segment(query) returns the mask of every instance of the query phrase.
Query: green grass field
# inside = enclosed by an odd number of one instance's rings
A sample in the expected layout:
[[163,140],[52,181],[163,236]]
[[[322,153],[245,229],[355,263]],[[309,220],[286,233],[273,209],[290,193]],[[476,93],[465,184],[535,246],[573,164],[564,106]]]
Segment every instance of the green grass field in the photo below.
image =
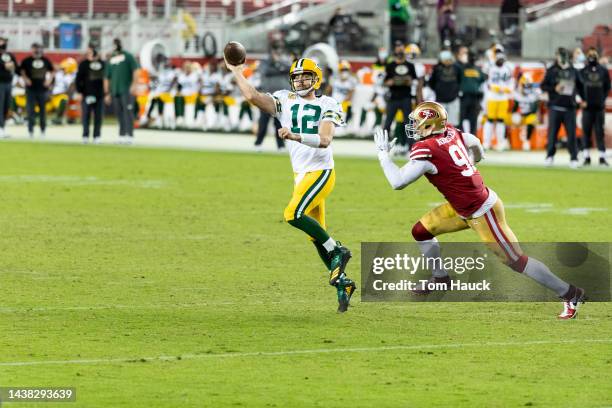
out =
[[[393,303],[360,303],[358,295],[348,313],[336,314],[336,298],[313,248],[301,233],[282,222],[282,211],[291,194],[292,176],[287,156],[9,142],[0,145],[0,212],[2,235],[0,274],[0,386],[76,386],[77,403],[43,404],[47,407],[493,407],[612,407],[612,312],[609,303],[587,303],[576,321],[556,321],[561,303]],[[611,241],[610,172],[481,166],[486,182],[505,200],[509,223],[522,241]],[[409,241],[411,225],[441,197],[424,179],[402,192],[391,191],[375,160],[336,158],[337,184],[327,206],[331,234],[355,251],[349,273],[359,275],[359,246],[362,241]],[[444,241],[475,241],[476,235],[468,231],[440,238]]]

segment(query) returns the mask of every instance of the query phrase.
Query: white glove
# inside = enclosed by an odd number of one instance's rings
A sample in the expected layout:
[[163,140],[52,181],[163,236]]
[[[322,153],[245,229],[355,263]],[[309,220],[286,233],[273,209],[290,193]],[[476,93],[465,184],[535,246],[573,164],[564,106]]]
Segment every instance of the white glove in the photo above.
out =
[[396,142],[396,137],[390,143],[388,139],[388,131],[381,128],[377,128],[374,134],[374,139],[377,149],[382,152],[390,152],[394,146]]

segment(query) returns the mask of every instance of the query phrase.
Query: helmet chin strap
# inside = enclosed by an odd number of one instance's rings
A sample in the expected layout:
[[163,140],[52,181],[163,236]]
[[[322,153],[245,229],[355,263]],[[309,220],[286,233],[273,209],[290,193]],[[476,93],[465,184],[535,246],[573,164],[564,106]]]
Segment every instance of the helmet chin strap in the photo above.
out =
[[298,95],[303,97],[308,95],[314,88],[314,85],[309,88],[304,90],[297,90],[296,92]]
[[291,80],[291,87],[294,92],[303,97],[308,95],[313,90],[316,83],[316,78],[314,78],[314,74],[312,74],[313,76],[311,82],[312,84],[308,89],[300,90],[295,89],[295,87],[293,83],[293,77]]

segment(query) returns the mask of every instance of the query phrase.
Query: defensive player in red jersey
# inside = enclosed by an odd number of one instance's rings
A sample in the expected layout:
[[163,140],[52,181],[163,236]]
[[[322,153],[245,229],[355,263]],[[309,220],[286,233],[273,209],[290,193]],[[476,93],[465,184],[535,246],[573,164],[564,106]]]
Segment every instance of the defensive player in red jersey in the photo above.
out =
[[[447,124],[447,113],[441,104],[427,101],[420,104],[410,113],[406,131],[408,138],[416,140],[409,153],[410,162],[400,168],[394,164],[389,154],[394,142],[389,142],[387,132],[379,129],[375,134],[375,140],[379,153],[379,159],[385,175],[393,188],[397,190],[404,188],[424,175],[442,194],[448,201],[424,215],[412,228],[412,234],[426,258],[440,258],[440,247],[436,237],[442,234],[471,228],[506,265],[518,272],[524,274],[557,293],[564,300],[564,310],[558,317],[562,319],[570,319],[576,316],[578,304],[584,300],[584,290],[565,282],[552,273],[548,267],[538,260],[524,255],[516,237],[506,222],[503,203],[494,191],[486,187],[475,163],[483,159],[484,151],[478,138],[471,134],[464,133]],[[431,282],[451,282],[447,272],[441,268],[432,270]],[[429,293],[424,288],[420,293]]]

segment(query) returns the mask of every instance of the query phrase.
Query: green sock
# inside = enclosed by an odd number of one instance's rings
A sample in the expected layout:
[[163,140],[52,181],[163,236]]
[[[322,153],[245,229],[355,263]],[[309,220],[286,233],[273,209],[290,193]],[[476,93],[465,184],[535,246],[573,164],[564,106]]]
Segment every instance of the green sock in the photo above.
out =
[[329,234],[326,232],[316,220],[306,215],[303,215],[300,217],[287,222],[291,225],[301,230],[306,233],[314,239],[321,244],[327,242],[330,238]]
[[368,112],[364,109],[362,109],[361,113],[360,122],[360,126],[363,126],[365,122],[367,113]]
[[382,111],[378,109],[375,109],[375,126],[379,126],[382,124],[382,120],[383,116]]
[[405,137],[405,131],[403,123],[397,122],[396,123],[394,131],[394,137],[396,138],[399,145],[404,145],[406,144]]
[[175,116],[178,117],[184,117],[185,103],[184,97],[180,96],[175,98]]
[[318,254],[328,270],[331,268],[331,260],[327,251],[320,242],[313,241],[313,243],[317,250]]
[[252,114],[250,106],[248,103],[242,103],[240,109],[239,116],[239,120],[242,120],[242,118],[245,114],[250,118],[248,119],[252,120]]
[[67,103],[68,102],[64,99],[62,99],[57,110],[57,119],[60,120],[63,118],[65,111]]

